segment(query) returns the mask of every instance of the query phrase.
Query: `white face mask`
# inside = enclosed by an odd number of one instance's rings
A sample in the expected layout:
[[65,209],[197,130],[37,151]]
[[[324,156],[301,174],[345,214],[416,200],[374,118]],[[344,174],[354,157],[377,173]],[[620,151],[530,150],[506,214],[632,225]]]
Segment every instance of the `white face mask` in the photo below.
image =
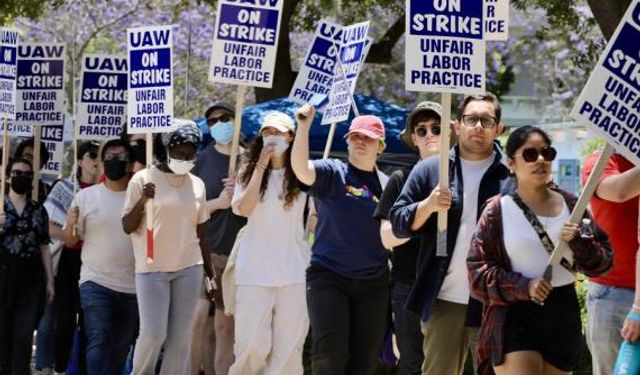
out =
[[289,142],[284,135],[274,135],[270,136],[264,136],[263,141],[265,146],[270,145],[275,145],[274,152],[274,156],[280,156],[286,151],[289,146]]
[[195,164],[195,160],[191,160],[187,161],[184,160],[174,159],[167,155],[168,161],[168,165],[169,169],[176,174],[181,175],[185,175],[194,168]]

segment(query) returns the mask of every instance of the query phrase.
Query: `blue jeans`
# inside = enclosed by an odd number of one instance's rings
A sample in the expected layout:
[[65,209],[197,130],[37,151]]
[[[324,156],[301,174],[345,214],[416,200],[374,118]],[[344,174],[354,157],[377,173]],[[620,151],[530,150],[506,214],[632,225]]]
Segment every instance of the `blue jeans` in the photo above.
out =
[[130,348],[134,341],[138,319],[137,303],[135,294],[117,292],[90,281],[80,284],[80,298],[83,311],[87,338],[86,362],[88,374],[95,375],[111,375],[121,373]]
[[630,310],[634,299],[634,289],[613,287],[595,283],[589,282],[586,302],[588,313],[586,336],[587,342],[592,355],[593,375],[611,375],[623,340],[620,332],[627,314]]
[[44,314],[40,320],[37,330],[36,344],[35,363],[36,369],[53,368],[54,362],[54,350],[53,343],[54,335],[55,309],[52,304],[48,304],[45,309]]
[[421,374],[421,367],[424,360],[423,347],[423,336],[421,332],[420,317],[414,313],[406,309],[405,304],[412,284],[398,282],[394,282],[392,288],[391,296],[392,308],[395,331],[400,357],[398,365],[398,375],[412,375]]

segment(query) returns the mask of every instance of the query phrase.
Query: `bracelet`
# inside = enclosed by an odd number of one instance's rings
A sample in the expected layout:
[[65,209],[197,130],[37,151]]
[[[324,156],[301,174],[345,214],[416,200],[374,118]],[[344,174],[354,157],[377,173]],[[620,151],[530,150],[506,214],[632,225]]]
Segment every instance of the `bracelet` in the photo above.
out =
[[256,168],[262,171],[265,171],[267,168],[267,166],[259,163],[256,163]]
[[627,316],[627,318],[632,320],[639,321],[640,321],[640,313],[638,313],[630,312]]

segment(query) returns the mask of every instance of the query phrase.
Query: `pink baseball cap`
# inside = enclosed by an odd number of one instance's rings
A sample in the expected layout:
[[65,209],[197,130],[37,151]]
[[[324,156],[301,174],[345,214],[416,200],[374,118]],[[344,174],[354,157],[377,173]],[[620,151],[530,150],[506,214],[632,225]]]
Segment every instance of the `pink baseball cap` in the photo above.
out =
[[363,115],[355,117],[352,121],[347,134],[345,134],[344,138],[347,138],[350,134],[355,133],[359,133],[373,139],[385,139],[385,130],[384,125],[382,121],[379,117],[372,115]]

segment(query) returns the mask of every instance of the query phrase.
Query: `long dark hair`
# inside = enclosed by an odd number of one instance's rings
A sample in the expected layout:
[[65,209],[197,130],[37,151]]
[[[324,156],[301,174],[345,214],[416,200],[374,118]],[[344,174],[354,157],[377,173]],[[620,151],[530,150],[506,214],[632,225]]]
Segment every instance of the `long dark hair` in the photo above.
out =
[[[291,143],[284,154],[285,164],[285,170],[283,182],[284,200],[284,207],[287,208],[291,207],[293,203],[300,193],[300,183],[293,171],[290,160],[291,148]],[[258,135],[254,140],[244,154],[246,161],[240,173],[239,178],[240,183],[246,188],[256,167],[264,144],[262,136]],[[260,196],[262,201],[265,192],[268,186],[268,182],[272,168],[269,162],[263,175],[260,187]],[[289,133],[295,137],[295,133]]]

